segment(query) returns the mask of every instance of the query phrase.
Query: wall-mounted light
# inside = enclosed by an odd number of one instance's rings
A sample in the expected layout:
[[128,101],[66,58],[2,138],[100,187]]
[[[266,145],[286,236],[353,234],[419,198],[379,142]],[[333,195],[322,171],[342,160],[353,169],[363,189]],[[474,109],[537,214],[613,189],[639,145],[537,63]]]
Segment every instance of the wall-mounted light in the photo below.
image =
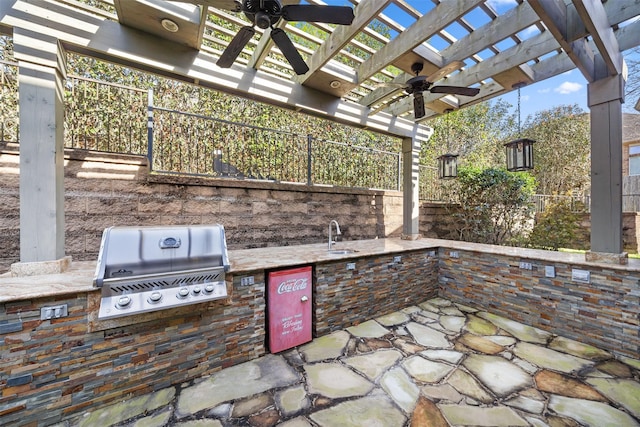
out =
[[178,31],[179,27],[177,23],[170,19],[166,18],[161,20],[161,24],[164,29],[170,32],[174,33]]

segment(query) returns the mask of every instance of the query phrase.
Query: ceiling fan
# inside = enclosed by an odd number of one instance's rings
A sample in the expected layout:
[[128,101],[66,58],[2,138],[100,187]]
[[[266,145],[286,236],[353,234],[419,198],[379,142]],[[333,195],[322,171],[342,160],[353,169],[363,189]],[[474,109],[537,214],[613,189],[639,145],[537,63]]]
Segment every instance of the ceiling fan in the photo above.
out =
[[410,79],[405,83],[383,83],[382,86],[387,86],[396,87],[404,90],[406,95],[397,99],[413,94],[414,116],[416,119],[424,117],[426,113],[423,92],[427,91],[433,93],[438,93],[460,95],[473,97],[479,93],[480,89],[457,86],[451,86],[443,85],[433,86],[433,83],[445,77],[452,72],[463,67],[464,63],[461,61],[454,61],[428,76],[420,76],[419,74],[423,69],[423,63],[416,63],[412,64],[411,69],[416,76]]
[[218,59],[217,65],[223,68],[229,68],[255,33],[255,26],[264,29],[271,28],[271,38],[291,65],[295,73],[299,75],[304,74],[310,69],[283,29],[274,27],[280,20],[315,22],[342,25],[350,25],[354,18],[354,10],[348,6],[310,5],[286,5],[282,6],[280,0],[242,0],[242,2],[234,0],[191,0],[207,6],[211,6],[238,12],[243,12],[252,24],[241,28]]

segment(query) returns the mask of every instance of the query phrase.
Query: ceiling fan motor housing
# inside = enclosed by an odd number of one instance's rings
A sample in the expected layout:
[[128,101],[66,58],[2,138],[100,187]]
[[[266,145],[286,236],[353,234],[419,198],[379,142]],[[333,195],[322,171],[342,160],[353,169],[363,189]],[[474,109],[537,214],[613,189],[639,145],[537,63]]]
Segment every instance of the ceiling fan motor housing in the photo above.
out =
[[279,0],[263,0],[262,2],[259,0],[244,0],[243,5],[243,11],[247,18],[257,26],[262,29],[266,29],[275,24],[281,19],[281,6]]

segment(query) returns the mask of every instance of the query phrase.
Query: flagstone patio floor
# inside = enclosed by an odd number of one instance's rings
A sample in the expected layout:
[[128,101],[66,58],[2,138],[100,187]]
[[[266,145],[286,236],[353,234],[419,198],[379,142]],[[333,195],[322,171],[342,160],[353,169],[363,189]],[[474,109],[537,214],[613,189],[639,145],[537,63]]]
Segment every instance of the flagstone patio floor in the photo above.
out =
[[279,354],[269,354],[255,360],[225,369],[187,383],[165,389],[86,414],[65,426],[98,426],[123,425],[135,427],[175,426],[204,427],[237,426],[327,427],[464,426],[578,426],[611,427],[640,426],[640,360],[615,356],[602,350],[466,306],[436,298],[316,339],[309,343]]

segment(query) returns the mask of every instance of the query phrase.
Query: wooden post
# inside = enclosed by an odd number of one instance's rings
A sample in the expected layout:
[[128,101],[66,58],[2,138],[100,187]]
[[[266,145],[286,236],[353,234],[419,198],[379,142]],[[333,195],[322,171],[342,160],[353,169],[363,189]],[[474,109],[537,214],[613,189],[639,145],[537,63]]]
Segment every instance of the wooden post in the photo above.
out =
[[420,142],[413,138],[405,138],[402,143],[403,157],[403,229],[402,238],[408,240],[414,240],[420,238],[419,231],[419,162]]
[[605,262],[626,263],[626,255],[623,251],[622,216],[622,112],[621,105],[624,100],[624,87],[625,81],[622,74],[597,80],[588,85],[589,104],[591,115],[591,183],[592,187],[591,222],[591,252],[587,254],[587,260]]
[[63,86],[65,75],[65,59],[63,50],[56,38],[21,28],[15,27],[14,32],[15,56],[18,62],[20,129],[19,137],[20,149],[20,263],[27,263],[62,260],[65,254],[64,193],[64,164],[63,127],[64,119]]

